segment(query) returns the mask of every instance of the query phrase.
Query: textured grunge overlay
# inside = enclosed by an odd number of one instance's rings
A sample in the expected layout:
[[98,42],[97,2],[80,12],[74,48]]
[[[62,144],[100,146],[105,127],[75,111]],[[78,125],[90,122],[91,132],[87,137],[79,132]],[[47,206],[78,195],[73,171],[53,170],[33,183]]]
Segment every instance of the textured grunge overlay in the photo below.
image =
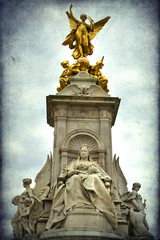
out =
[[[70,6],[71,1],[25,0],[1,1],[1,103],[1,194],[3,207],[1,213],[2,239],[12,239],[12,228],[10,222],[17,208],[11,203],[12,197],[23,192],[22,178],[32,178],[34,187],[34,178],[43,166],[47,155],[53,149],[53,130],[46,122],[46,95],[56,94],[56,89],[59,84],[59,77],[62,71],[61,62],[67,59],[71,64],[75,62],[72,56],[72,50],[62,44],[70,30],[66,13]],[[159,27],[158,4],[157,0],[117,0],[99,1],[94,0],[90,1],[72,1],[74,14],[77,19],[83,13],[92,18],[95,22],[107,16],[112,17],[92,42],[94,46],[94,54],[88,58],[92,66],[104,56],[103,74],[109,79],[108,84],[110,96],[121,98],[121,103],[115,124],[112,129],[112,136],[113,154],[120,156],[120,164],[128,183],[128,187],[130,191],[133,182],[140,182],[142,186],[140,190],[143,199],[147,199],[147,207],[146,212],[151,234],[158,238],[158,222],[157,217],[158,199],[157,195],[158,191],[158,84],[159,38],[158,33]]]

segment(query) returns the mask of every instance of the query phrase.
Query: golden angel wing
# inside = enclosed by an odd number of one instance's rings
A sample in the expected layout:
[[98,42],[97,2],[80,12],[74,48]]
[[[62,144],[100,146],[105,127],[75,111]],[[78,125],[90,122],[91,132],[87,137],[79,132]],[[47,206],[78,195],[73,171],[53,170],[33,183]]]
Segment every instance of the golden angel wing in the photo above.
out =
[[93,32],[89,32],[90,41],[91,40],[92,40],[102,28],[108,21],[111,17],[109,16],[95,23],[94,24],[94,31]]

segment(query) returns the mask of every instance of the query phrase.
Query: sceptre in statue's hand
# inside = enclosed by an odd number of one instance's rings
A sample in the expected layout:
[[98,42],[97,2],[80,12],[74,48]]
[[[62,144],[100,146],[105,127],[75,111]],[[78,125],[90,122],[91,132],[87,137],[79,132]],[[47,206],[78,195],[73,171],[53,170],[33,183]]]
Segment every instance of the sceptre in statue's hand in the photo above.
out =
[[[68,35],[67,36],[65,40],[62,44],[65,45],[69,45],[70,50],[71,49],[74,49],[72,56],[75,58],[73,59],[77,59],[81,57],[85,57],[88,55],[92,55],[94,46],[91,43],[91,41],[97,34],[102,28],[105,24],[110,18],[111,17],[107,17],[95,23],[94,22],[91,18],[91,17],[88,18],[90,22],[90,24],[85,23],[85,21],[87,18],[88,17],[84,14],[83,13],[80,17],[82,21],[77,20],[74,16],[72,11],[72,7],[73,7],[71,4],[70,8],[70,12],[67,11],[66,13],[69,19],[71,30],[70,34]],[[75,45],[74,43],[75,41]]]

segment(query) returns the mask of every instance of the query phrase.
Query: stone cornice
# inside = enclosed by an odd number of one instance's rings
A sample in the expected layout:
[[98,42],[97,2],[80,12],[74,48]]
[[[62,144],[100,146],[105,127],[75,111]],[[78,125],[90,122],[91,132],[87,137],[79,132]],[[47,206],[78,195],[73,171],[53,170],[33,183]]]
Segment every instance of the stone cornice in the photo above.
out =
[[[48,96],[47,97],[47,122],[50,126],[54,127],[54,125],[55,117],[60,116],[66,116],[67,118],[67,109],[70,109],[77,107],[77,109],[82,107],[83,109],[87,108],[88,109],[96,108],[97,110],[101,111],[102,109],[108,111],[111,115],[111,123],[112,127],[114,125],[119,106],[120,102],[120,99],[115,97],[101,97],[81,96],[70,96],[54,95],[50,95]],[[60,111],[62,112],[57,113],[57,108],[62,110]],[[106,115],[106,119],[108,119],[108,115]],[[105,116],[103,116],[103,119],[105,119]]]

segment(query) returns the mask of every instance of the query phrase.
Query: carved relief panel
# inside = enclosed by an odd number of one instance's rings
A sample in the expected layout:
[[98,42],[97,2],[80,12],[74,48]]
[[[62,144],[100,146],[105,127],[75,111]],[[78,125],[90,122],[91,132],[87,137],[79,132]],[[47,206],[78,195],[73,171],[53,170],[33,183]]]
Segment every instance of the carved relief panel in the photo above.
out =
[[99,118],[99,110],[96,108],[89,108],[84,106],[82,107],[79,106],[78,108],[76,107],[77,108],[72,107],[68,109],[67,117],[73,118],[71,117],[78,118],[83,118],[88,119],[86,118],[94,119]]

